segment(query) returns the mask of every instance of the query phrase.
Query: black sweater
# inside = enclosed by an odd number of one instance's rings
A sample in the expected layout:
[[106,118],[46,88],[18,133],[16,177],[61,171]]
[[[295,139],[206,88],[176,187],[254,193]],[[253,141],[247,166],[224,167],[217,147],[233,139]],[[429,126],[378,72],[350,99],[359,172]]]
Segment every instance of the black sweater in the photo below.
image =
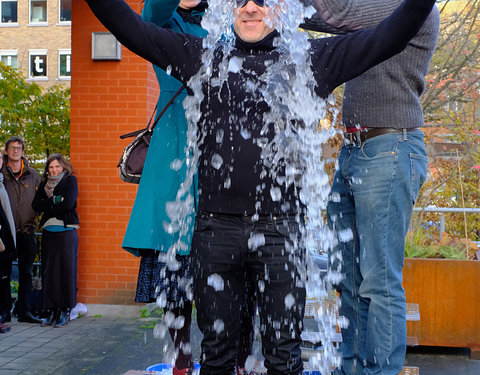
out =
[[[35,211],[43,213],[40,222],[40,226],[43,226],[48,219],[55,218],[64,222],[64,226],[73,225],[79,225],[79,219],[76,211],[78,191],[78,186],[76,177],[72,175],[65,175],[54,188],[52,197],[48,197],[45,191],[45,180],[40,184],[33,201],[32,206]],[[55,205],[53,202],[53,196],[63,196],[63,201]]]
[[[282,200],[274,201],[270,194],[270,187],[275,184],[268,175],[260,176],[265,168],[260,158],[261,149],[257,143],[263,125],[263,115],[270,110],[259,90],[251,91],[246,89],[247,81],[256,80],[266,71],[266,64],[276,61],[280,58],[279,52],[273,45],[273,40],[277,33],[273,32],[260,42],[246,43],[237,38],[234,49],[229,57],[237,56],[243,60],[242,69],[237,73],[229,72],[226,82],[220,87],[206,83],[204,87],[204,99],[201,105],[202,116],[198,124],[206,133],[199,164],[199,208],[215,212],[242,214],[260,213],[264,214],[286,212],[295,213],[298,209],[296,194],[291,187],[288,192],[282,191]],[[373,66],[402,51],[410,39],[415,36],[434,5],[435,0],[406,0],[393,14],[375,28],[346,35],[310,41],[310,54],[317,95],[325,99],[339,85],[361,74]],[[201,38],[185,34],[181,34],[146,23],[121,0],[86,0],[98,19],[130,50],[163,69],[172,66],[172,76],[186,83],[201,67],[202,42]],[[218,74],[218,67],[224,56],[219,51],[212,62],[214,79]],[[218,169],[211,165],[212,158],[218,158],[217,153],[223,162]],[[222,129],[224,133],[222,142],[217,142],[217,129]],[[273,135],[271,130],[265,137],[272,139]],[[257,201],[261,202],[260,207],[254,207]],[[245,138],[245,129],[250,136]]]

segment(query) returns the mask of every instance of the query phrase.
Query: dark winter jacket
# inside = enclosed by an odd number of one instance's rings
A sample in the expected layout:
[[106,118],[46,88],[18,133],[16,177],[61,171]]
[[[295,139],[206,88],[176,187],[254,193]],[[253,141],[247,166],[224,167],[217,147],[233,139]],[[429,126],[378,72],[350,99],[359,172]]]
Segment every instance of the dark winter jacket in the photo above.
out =
[[[32,204],[33,209],[43,213],[40,222],[40,226],[43,226],[48,219],[55,218],[64,222],[64,226],[73,225],[79,225],[79,219],[76,211],[78,191],[77,178],[72,175],[65,175],[54,188],[52,197],[48,197],[45,191],[45,182],[42,182],[39,187]],[[54,196],[61,196],[64,198],[62,202],[54,204]]]
[[8,159],[5,155],[2,170],[4,177],[4,184],[8,194],[17,232],[26,233],[35,229],[35,219],[37,215],[31,205],[40,181],[40,176],[36,170],[28,165],[28,161],[24,158],[22,158],[24,164],[22,174],[16,179],[10,167],[7,167]]

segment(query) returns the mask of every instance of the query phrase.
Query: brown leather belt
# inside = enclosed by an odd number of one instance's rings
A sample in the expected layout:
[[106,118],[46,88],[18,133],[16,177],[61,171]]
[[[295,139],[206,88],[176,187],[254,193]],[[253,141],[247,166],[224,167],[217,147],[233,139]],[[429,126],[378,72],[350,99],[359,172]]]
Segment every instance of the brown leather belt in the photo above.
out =
[[344,143],[347,145],[354,145],[360,147],[368,139],[374,138],[374,137],[387,134],[409,132],[419,130],[420,128],[372,128],[368,129],[364,129],[354,132],[344,132]]

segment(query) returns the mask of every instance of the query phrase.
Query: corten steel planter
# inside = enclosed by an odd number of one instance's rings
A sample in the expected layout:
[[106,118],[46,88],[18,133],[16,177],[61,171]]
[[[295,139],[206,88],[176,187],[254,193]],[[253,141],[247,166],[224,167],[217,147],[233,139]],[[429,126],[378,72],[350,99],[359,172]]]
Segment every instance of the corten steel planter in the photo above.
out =
[[417,336],[419,345],[431,346],[466,347],[471,348],[471,358],[480,359],[480,261],[472,260],[426,259],[406,258],[403,274],[403,285],[406,292],[407,302],[419,303],[420,321],[416,322],[407,322],[408,336]]

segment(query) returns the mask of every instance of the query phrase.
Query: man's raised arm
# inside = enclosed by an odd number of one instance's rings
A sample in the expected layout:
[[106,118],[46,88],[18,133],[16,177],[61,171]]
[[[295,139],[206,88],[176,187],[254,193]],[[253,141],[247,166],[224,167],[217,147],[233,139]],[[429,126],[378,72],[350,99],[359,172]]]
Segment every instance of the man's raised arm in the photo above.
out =
[[315,24],[323,20],[329,25],[336,29],[346,31],[353,31],[373,27],[377,25],[394,11],[402,2],[402,0],[312,0],[312,4],[318,12],[313,18],[305,22],[315,28]]
[[122,0],[85,0],[97,18],[117,39],[123,45],[136,54],[165,70],[171,65],[172,69],[171,75],[184,83],[198,71],[201,62],[202,44],[201,38],[161,28],[151,23],[146,22],[138,15]]
[[[435,0],[405,0],[392,14],[381,22],[377,27],[358,31],[336,38],[318,39],[311,42],[313,51],[312,62],[314,70],[318,61],[324,61],[320,66],[326,66],[328,81],[325,85],[331,90],[341,84],[358,76],[377,64],[401,52],[412,38],[416,36],[435,4]],[[328,57],[330,51],[337,52],[332,54]]]

